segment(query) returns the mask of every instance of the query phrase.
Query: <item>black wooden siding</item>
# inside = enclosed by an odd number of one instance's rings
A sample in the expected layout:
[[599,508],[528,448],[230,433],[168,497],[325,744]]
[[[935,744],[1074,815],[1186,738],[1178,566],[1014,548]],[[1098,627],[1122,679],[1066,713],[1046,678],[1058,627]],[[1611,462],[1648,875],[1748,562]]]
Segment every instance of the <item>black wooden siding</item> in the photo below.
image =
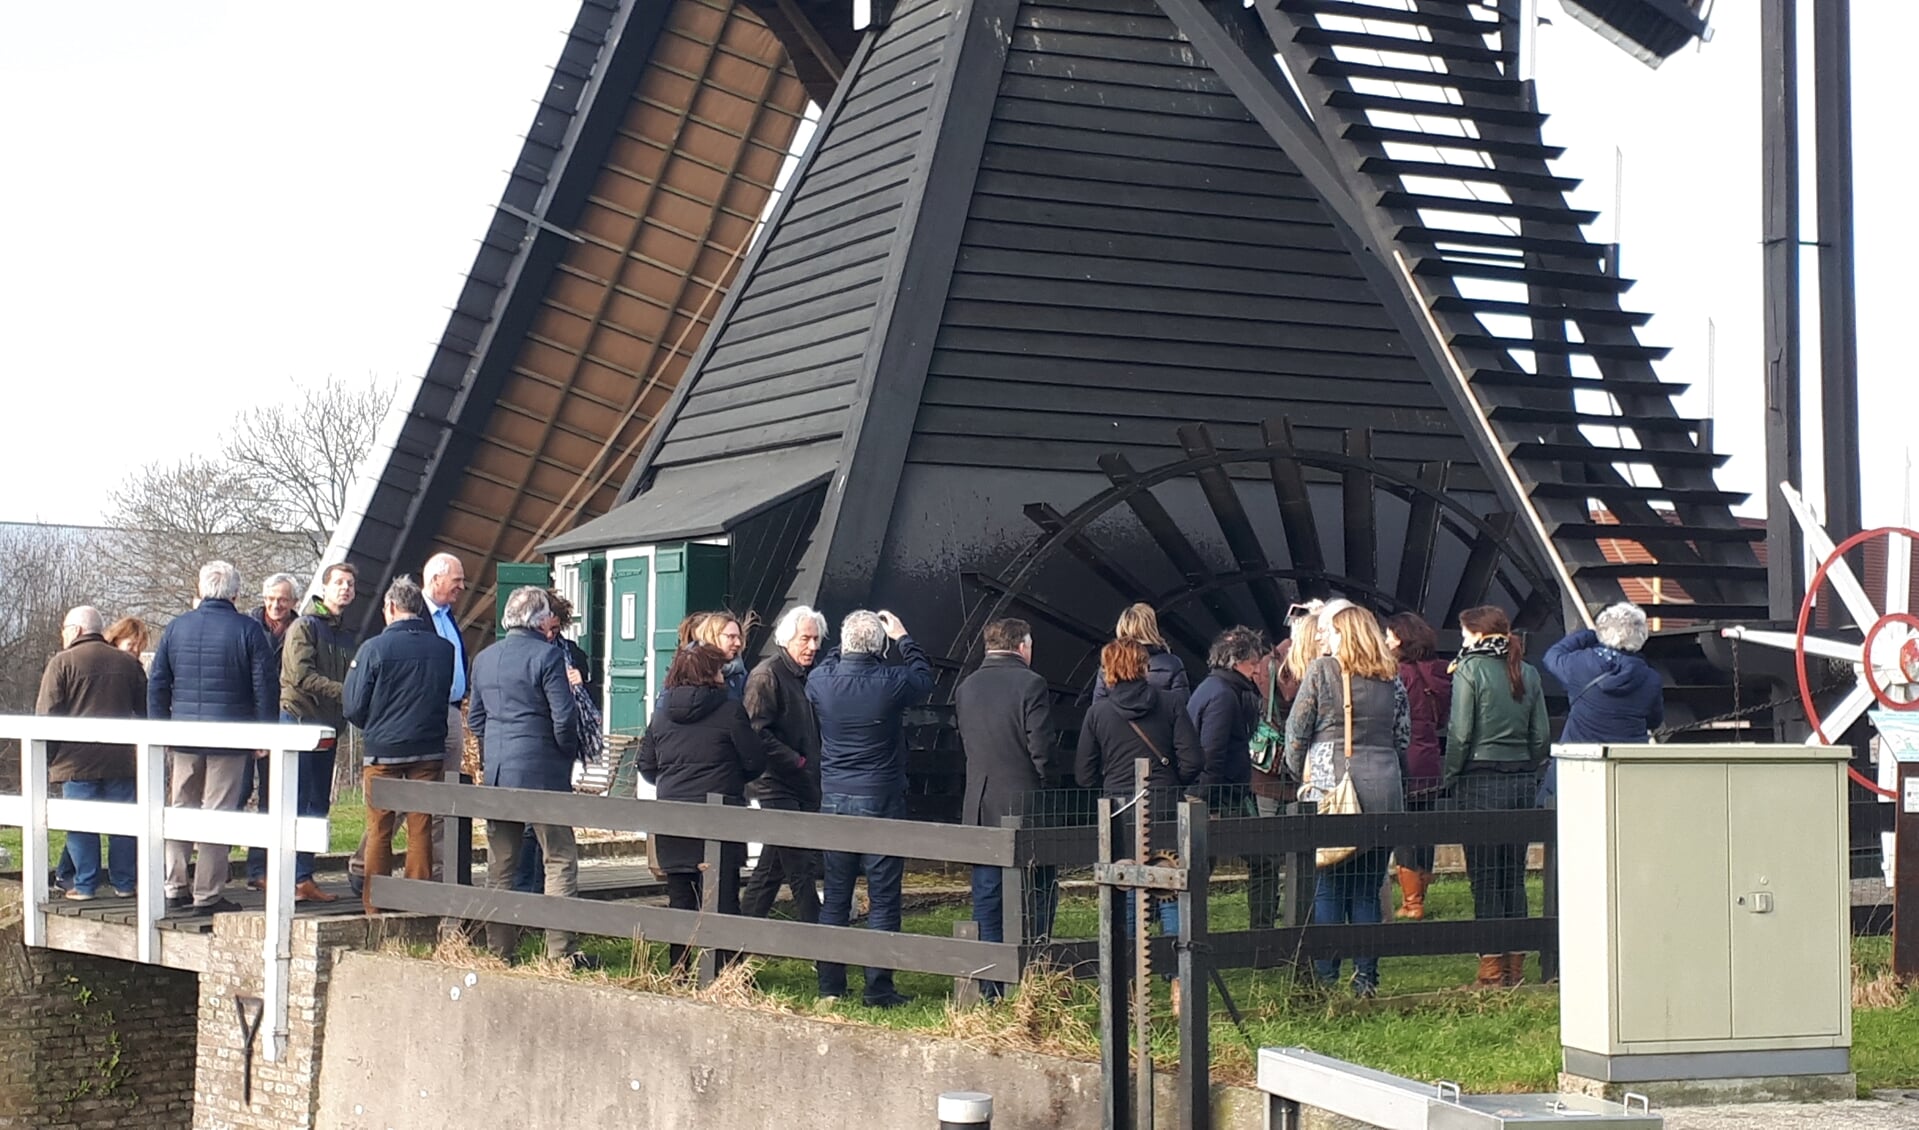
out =
[[888,270],[920,159],[924,128],[949,30],[954,0],[904,0],[860,67],[836,112],[822,124],[816,152],[768,243],[683,404],[651,466],[661,469],[732,455],[842,441]]
[[1340,428],[1376,428],[1375,454],[1396,462],[1469,458],[1465,444],[1301,176],[1150,0],[1055,0],[1022,4],[909,454],[913,463],[1084,471],[1105,451],[1124,449],[1143,467],[1177,459],[1176,423],[1207,421],[1222,446],[1257,446],[1260,419],[1290,416],[1303,444],[1337,448]]
[[797,576],[799,565],[812,535],[826,493],[823,484],[737,524],[729,533],[729,587],[727,606],[741,614],[756,613],[761,622],[748,639],[749,655],[770,651],[771,632]]

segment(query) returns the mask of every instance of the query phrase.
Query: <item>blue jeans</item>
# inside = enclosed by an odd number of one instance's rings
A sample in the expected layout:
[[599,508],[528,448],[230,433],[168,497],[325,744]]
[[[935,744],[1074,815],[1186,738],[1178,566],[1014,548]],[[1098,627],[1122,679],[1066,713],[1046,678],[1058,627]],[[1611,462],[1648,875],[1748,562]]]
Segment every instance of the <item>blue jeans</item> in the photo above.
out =
[[[95,834],[75,832],[67,835],[66,846],[74,867],[73,889],[85,894],[96,894],[100,881],[101,857],[101,837]],[[114,891],[131,891],[135,889],[137,878],[137,841],[135,837],[115,835],[108,837],[107,861],[108,879]],[[64,798],[132,803],[138,798],[135,778],[113,778],[102,780],[73,780],[63,783]]]
[[528,824],[523,838],[519,867],[512,890],[522,893],[544,893],[544,856],[534,831],[534,825]]
[[[1374,848],[1360,851],[1342,863],[1318,870],[1312,921],[1316,924],[1376,924],[1383,921],[1381,895],[1390,849]],[[1373,987],[1378,985],[1378,958],[1355,957],[1355,983]],[[1338,980],[1341,958],[1313,960],[1315,975],[1322,983]]]
[[[1023,888],[1023,945],[1051,935],[1058,902],[1057,868],[1053,866],[1037,866],[1025,870]],[[1003,896],[1004,871],[996,867],[974,866],[971,877],[972,917],[978,928],[979,940],[991,942],[1004,942]],[[983,996],[998,997],[1004,992],[1004,982],[982,980],[980,987]]]
[[[901,926],[901,890],[904,862],[902,857],[850,852],[824,852],[824,897],[819,920],[822,925],[846,926],[850,922],[855,882],[862,873],[867,880],[869,899],[868,929],[899,933]],[[823,795],[821,809],[823,814],[905,819],[906,813],[905,795],[863,796],[830,793]],[[867,967],[863,998],[870,1003],[890,996],[895,992],[893,970]],[[817,967],[820,996],[843,996],[846,991],[846,970],[843,964],[820,962]]]
[[[336,749],[298,752],[299,775],[296,796],[297,815],[327,817],[330,810],[332,783],[336,759]],[[296,882],[305,882],[314,878],[315,854],[302,852],[296,855]],[[297,723],[302,720],[283,712],[280,719],[284,723]]]

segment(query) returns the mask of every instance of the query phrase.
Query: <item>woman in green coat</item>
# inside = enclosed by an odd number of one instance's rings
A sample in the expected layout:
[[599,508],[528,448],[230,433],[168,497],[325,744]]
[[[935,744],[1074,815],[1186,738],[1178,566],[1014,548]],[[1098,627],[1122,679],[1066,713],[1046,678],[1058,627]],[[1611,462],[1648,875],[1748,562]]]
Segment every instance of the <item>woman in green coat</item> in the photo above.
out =
[[[1444,773],[1455,810],[1524,810],[1532,808],[1537,772],[1549,754],[1550,736],[1542,686],[1537,670],[1523,662],[1523,643],[1513,635],[1508,613],[1494,606],[1468,608],[1460,617],[1463,646],[1452,668],[1452,703]],[[1528,912],[1525,882],[1527,843],[1466,846],[1466,864],[1474,900],[1476,919],[1523,918]],[[1515,986],[1521,982],[1524,953],[1481,954],[1477,987]]]

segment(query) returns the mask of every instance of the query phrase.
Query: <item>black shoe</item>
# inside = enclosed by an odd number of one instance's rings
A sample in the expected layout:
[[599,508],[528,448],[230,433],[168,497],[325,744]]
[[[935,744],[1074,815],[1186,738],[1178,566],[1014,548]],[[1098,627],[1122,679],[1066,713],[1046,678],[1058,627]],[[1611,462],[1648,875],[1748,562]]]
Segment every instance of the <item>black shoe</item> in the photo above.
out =
[[165,896],[165,904],[168,909],[182,909],[191,906],[191,894],[169,895]]
[[1352,982],[1352,993],[1356,999],[1371,999],[1377,997],[1377,982],[1368,979],[1354,978]]
[[239,911],[243,909],[239,904],[229,899],[222,897],[209,904],[194,904],[188,907],[188,915],[196,917],[208,917],[218,913],[223,913]]
[[566,959],[574,971],[596,971],[603,968],[603,963],[600,958],[592,954],[576,951],[567,955]]
[[902,1007],[912,1003],[913,997],[896,992],[891,992],[884,995],[863,1000],[863,1004],[867,1007],[879,1009],[892,1009]]

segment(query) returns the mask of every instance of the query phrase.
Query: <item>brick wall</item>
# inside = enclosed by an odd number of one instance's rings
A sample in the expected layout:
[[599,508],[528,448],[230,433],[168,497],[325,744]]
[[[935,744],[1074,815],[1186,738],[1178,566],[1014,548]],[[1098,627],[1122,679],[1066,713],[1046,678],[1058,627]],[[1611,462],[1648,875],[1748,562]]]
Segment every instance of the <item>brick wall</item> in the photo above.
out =
[[286,1055],[279,1063],[267,1061],[264,1050],[271,1033],[264,1019],[253,1048],[251,1103],[245,1102],[246,1060],[235,995],[261,996],[263,916],[225,915],[217,918],[206,972],[199,977],[197,1052],[198,1103],[192,1125],[197,1130],[286,1130],[313,1126],[318,1104],[318,1086],[326,1020],[328,988],[338,954],[352,949],[377,949],[390,940],[432,942],[439,920],[421,917],[295,919],[290,939],[291,961]]
[[26,948],[21,941],[19,886],[9,883],[0,893],[0,1128],[30,1130],[187,1130],[193,1119],[198,978],[194,973],[56,950]]

